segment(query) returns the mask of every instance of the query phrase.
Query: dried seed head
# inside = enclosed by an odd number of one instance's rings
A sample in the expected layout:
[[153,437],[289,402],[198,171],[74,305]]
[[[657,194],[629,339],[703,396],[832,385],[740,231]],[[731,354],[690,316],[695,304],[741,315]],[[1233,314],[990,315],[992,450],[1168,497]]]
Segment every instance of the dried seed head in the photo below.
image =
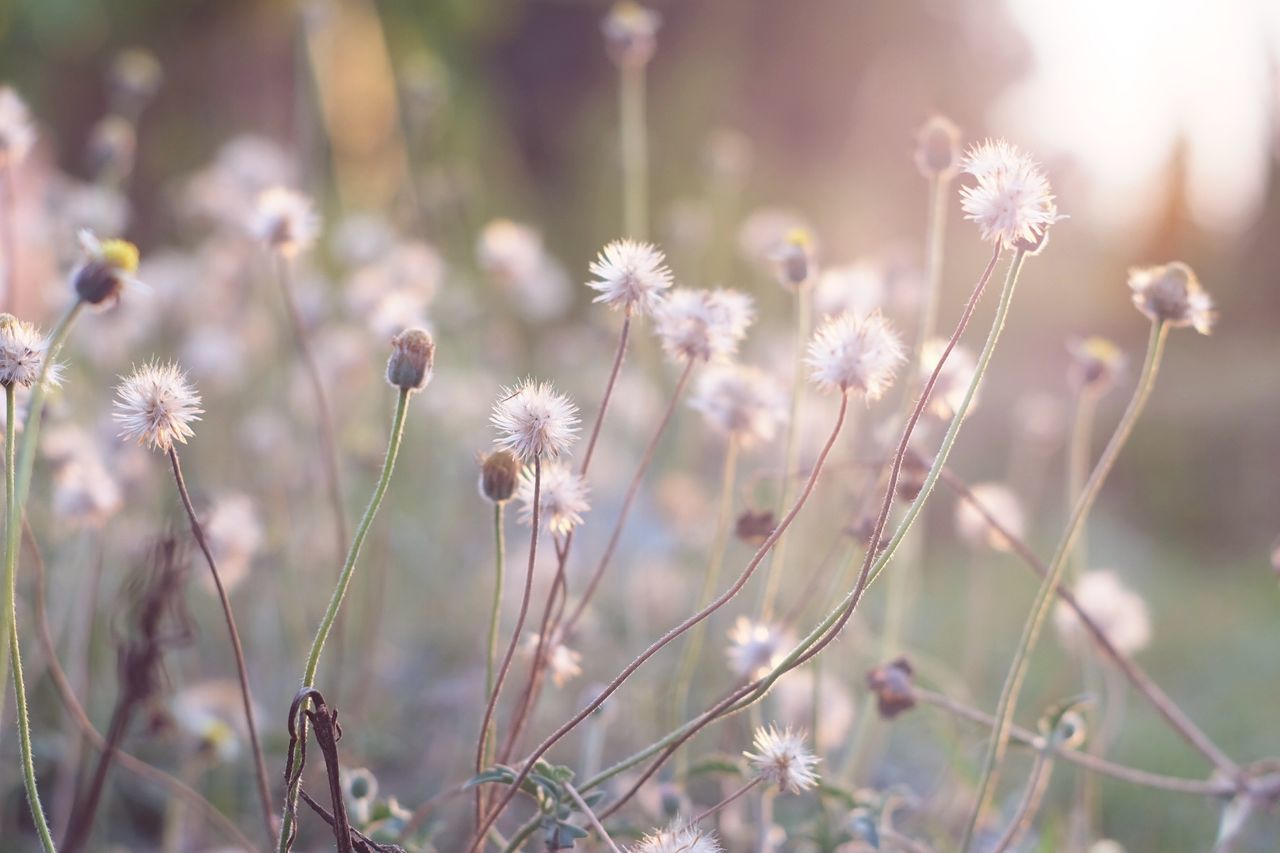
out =
[[529,461],[537,457],[556,457],[564,453],[577,437],[579,420],[576,407],[568,397],[557,392],[551,384],[528,378],[512,388],[502,388],[489,421],[501,433],[495,443],[501,448],[512,450],[522,461]]
[[797,289],[805,285],[815,274],[814,240],[811,233],[806,229],[797,227],[790,230],[778,246],[771,253],[779,283],[788,288]]
[[819,778],[814,769],[820,760],[806,746],[804,736],[787,728],[781,731],[772,726],[757,728],[754,737],[755,752],[744,752],[745,756],[759,775],[782,790],[799,793],[817,786]]
[[772,441],[787,418],[786,395],[773,377],[756,368],[737,364],[714,364],[702,371],[689,406],[701,413],[712,429],[733,439],[743,448]]
[[905,358],[902,342],[887,320],[878,311],[864,317],[847,314],[829,321],[819,328],[809,345],[806,363],[811,367],[811,378],[821,389],[857,393],[871,400],[878,399],[892,384],[896,368]]
[[725,360],[735,353],[754,318],[754,305],[750,297],[731,289],[699,290],[676,288],[655,310],[655,328],[665,352],[672,358],[681,361]]
[[200,408],[200,397],[177,364],[152,362],[137,368],[117,386],[113,417],[122,426],[121,437],[166,452],[176,443],[185,443],[194,433],[190,426],[204,410]]
[[913,681],[913,669],[906,658],[900,658],[889,663],[876,666],[867,673],[866,682],[869,688],[876,694],[878,711],[883,718],[890,719],[911,708],[916,704]]
[[80,231],[78,236],[86,261],[73,273],[73,285],[79,299],[86,304],[101,308],[109,308],[117,302],[125,288],[140,286],[135,276],[140,262],[139,251],[134,244],[122,239],[100,239],[90,231],[86,229]]
[[925,178],[948,179],[958,172],[960,161],[960,128],[944,116],[934,115],[927,120],[916,133],[916,145],[914,156],[916,167]]
[[620,67],[637,68],[647,65],[656,51],[656,35],[662,18],[658,13],[629,0],[619,0],[603,20],[601,26],[610,58]]
[[962,206],[967,218],[977,223],[984,240],[1000,243],[1003,247],[1038,251],[1048,227],[1060,219],[1048,179],[1038,164],[1004,140],[988,140],[968,150],[961,168],[976,179],[976,186],[966,186],[961,189]]
[[1071,360],[1068,375],[1070,383],[1078,390],[1101,395],[1112,388],[1124,370],[1127,360],[1123,352],[1112,342],[1104,338],[1093,336],[1084,338],[1075,338],[1068,341],[1067,347]]
[[[38,380],[47,351],[47,341],[34,325],[17,319],[12,314],[0,314],[0,386],[29,388]],[[60,376],[60,370],[57,365],[51,365],[46,375],[46,385],[56,385]]]
[[723,853],[724,849],[713,832],[701,829],[693,825],[685,825],[677,821],[666,828],[651,834],[646,834],[638,845],[629,849],[629,853]]
[[408,329],[392,338],[392,350],[386,367],[386,378],[391,385],[407,393],[411,393],[422,390],[431,379],[434,361],[435,346],[431,337],[426,331],[419,329]]
[[309,248],[315,240],[319,232],[320,222],[310,199],[302,194],[284,187],[268,188],[259,195],[249,222],[249,230],[254,236],[285,257],[293,257]]
[[666,290],[672,286],[673,277],[662,251],[652,244],[622,238],[607,244],[588,268],[596,278],[586,284],[601,294],[592,301],[602,302],[616,309],[623,308],[642,314],[652,312],[663,300]]
[[762,544],[775,528],[777,523],[774,513],[769,510],[754,511],[748,508],[737,519],[735,525],[735,536],[741,541],[757,547]]
[[[554,535],[564,536],[583,522],[583,514],[589,510],[588,489],[584,480],[563,463],[543,464],[540,484],[538,508],[541,524]],[[522,502],[520,517],[521,523],[532,524],[534,513],[535,474],[533,469],[527,467],[521,474],[516,496]]]
[[1130,270],[1128,282],[1134,305],[1152,321],[1163,321],[1174,327],[1192,327],[1202,334],[1208,335],[1217,319],[1217,313],[1208,294],[1204,290],[1194,272],[1184,263],[1176,261],[1164,265]]
[[480,484],[481,495],[494,503],[504,503],[512,498],[517,488],[520,472],[520,462],[510,450],[500,449],[487,454],[482,461]]

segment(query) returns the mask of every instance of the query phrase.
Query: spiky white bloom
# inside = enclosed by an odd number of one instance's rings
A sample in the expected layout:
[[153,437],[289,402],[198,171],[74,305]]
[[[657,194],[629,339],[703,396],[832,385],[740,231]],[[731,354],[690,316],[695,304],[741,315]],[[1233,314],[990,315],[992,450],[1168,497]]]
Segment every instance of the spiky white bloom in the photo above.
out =
[[877,400],[892,383],[896,368],[904,359],[903,344],[887,320],[878,311],[866,316],[846,314],[828,321],[816,332],[809,346],[806,362],[811,368],[811,378],[821,389],[860,393],[869,400]]
[[738,676],[751,679],[757,678],[771,670],[785,655],[793,644],[793,637],[776,626],[761,622],[756,622],[745,616],[739,616],[728,635],[730,644],[726,652],[730,668]]
[[803,736],[788,728],[779,731],[774,725],[756,729],[753,744],[756,752],[743,752],[745,756],[761,777],[778,786],[781,790],[799,793],[816,786],[819,778],[814,769],[820,760],[807,747]]
[[577,407],[564,395],[557,392],[551,384],[527,378],[514,387],[501,389],[489,421],[500,433],[495,445],[510,450],[523,460],[528,461],[540,456],[555,457],[563,453],[577,437]]
[[[976,360],[972,353],[960,344],[952,349],[940,371],[928,404],[928,411],[939,419],[950,420],[960,408],[976,371]],[[940,338],[930,338],[922,344],[919,370],[922,387],[932,374],[945,350],[948,341]],[[977,393],[970,402],[970,412],[977,401]]]
[[743,447],[769,442],[775,437],[781,424],[787,420],[787,406],[785,394],[776,379],[757,368],[736,364],[710,365],[701,373],[694,393],[690,401],[690,406],[701,413],[713,430],[735,439]]
[[819,274],[814,293],[814,307],[819,317],[825,318],[847,313],[866,315],[883,306],[886,294],[885,272],[878,264],[864,260],[834,267],[827,267]]
[[955,521],[959,535],[971,548],[987,547],[1007,552],[1012,546],[1008,538],[987,521],[986,517],[974,505],[975,500],[1006,532],[1021,540],[1024,530],[1025,518],[1021,503],[1016,494],[1008,487],[1000,483],[988,482],[974,485],[970,489],[974,501],[962,500],[957,504]]
[[279,185],[267,189],[259,194],[249,221],[249,229],[251,234],[286,257],[292,257],[309,248],[318,236],[320,221],[309,198],[298,192]]
[[748,296],[732,289],[700,290],[678,288],[673,290],[654,312],[656,331],[667,354],[675,360],[723,360],[733,355],[744,338],[755,316],[753,300]]
[[168,452],[176,442],[184,444],[194,433],[190,425],[202,414],[199,395],[176,363],[152,362],[137,368],[117,386],[113,417],[121,427],[120,438]]
[[589,268],[595,279],[586,284],[601,294],[592,301],[605,303],[616,309],[625,308],[639,314],[649,313],[660,303],[666,290],[672,286],[673,276],[666,263],[664,254],[652,244],[626,239],[612,241],[604,247]]
[[[1073,595],[1082,609],[1101,629],[1110,642],[1122,653],[1128,655],[1145,648],[1151,640],[1151,625],[1146,603],[1138,594],[1126,587],[1116,574],[1107,570],[1094,570],[1082,574],[1072,588]],[[1060,600],[1055,604],[1054,619],[1055,627],[1064,645],[1076,651],[1087,649],[1092,641],[1092,635],[1084,626],[1073,608]]]
[[[581,665],[582,655],[561,642],[556,641],[548,648],[543,649],[547,667],[555,687],[562,687],[582,673]],[[537,654],[540,635],[533,632],[525,641],[525,651],[531,656]]]
[[962,162],[962,170],[976,179],[976,185],[961,187],[962,208],[968,218],[978,224],[984,240],[998,242],[1006,248],[1012,248],[1020,242],[1028,246],[1037,245],[1049,227],[1060,218],[1048,179],[1038,164],[1005,140],[987,140],[969,149]]
[[715,834],[692,825],[684,825],[677,821],[667,828],[644,836],[639,845],[629,848],[629,853],[723,853],[724,848],[720,844]]
[[[539,508],[542,523],[552,534],[565,535],[583,522],[582,515],[591,508],[587,497],[588,488],[584,480],[565,463],[551,463],[543,466],[541,474]],[[522,523],[532,524],[534,507],[535,477],[532,467],[526,467],[521,473],[516,497],[522,504],[520,518]]]
[[1209,335],[1218,316],[1211,298],[1201,285],[1198,278],[1187,264],[1175,261],[1161,266],[1130,269],[1128,281],[1134,305],[1150,319],[1164,321],[1174,327],[1190,326],[1203,335]]
[[0,88],[0,165],[9,166],[21,162],[29,152],[35,141],[36,133],[26,104],[13,88],[5,86]]
[[[10,314],[2,314],[0,318],[0,386],[30,388],[38,379],[48,351],[48,341],[33,324],[18,319]],[[45,385],[56,385],[60,380],[60,366],[55,363],[51,363],[46,374]]]

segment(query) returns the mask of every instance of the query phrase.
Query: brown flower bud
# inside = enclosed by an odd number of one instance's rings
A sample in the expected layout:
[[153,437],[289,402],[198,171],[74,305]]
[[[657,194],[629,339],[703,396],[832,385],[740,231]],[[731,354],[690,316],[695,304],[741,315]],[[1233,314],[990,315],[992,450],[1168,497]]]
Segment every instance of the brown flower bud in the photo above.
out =
[[911,708],[916,704],[913,686],[913,671],[906,657],[901,657],[889,663],[876,666],[867,673],[866,682],[869,688],[876,694],[878,711],[883,718],[890,719]]
[[735,525],[735,536],[740,540],[754,546],[760,546],[776,527],[776,520],[774,514],[767,510],[755,511],[748,509],[739,516]]
[[520,462],[514,454],[507,450],[502,449],[493,452],[484,457],[481,470],[480,489],[482,496],[495,503],[503,503],[511,499],[517,487],[520,468]]
[[916,133],[915,165],[922,175],[928,178],[947,178],[955,174],[959,166],[960,158],[960,129],[952,122],[943,116],[934,115]]
[[421,390],[426,386],[432,376],[435,346],[430,335],[421,329],[407,329],[392,339],[392,352],[389,358],[386,371],[387,381],[393,386],[410,393]]

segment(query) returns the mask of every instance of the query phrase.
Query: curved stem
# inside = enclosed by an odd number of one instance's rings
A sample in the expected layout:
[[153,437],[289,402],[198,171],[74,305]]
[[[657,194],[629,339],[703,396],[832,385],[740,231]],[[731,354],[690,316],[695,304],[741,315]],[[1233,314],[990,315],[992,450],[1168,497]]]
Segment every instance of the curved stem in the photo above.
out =
[[1047,750],[1040,750],[1036,754],[1023,796],[1010,820],[1009,825],[996,844],[993,853],[1003,853],[1011,847],[1017,845],[1035,818],[1052,775],[1053,763]]
[[16,618],[16,574],[21,514],[17,497],[15,444],[16,422],[15,389],[12,384],[5,384],[6,421],[5,436],[5,480],[6,502],[4,594],[3,610],[8,620],[9,652],[16,706],[16,723],[19,735],[21,766],[28,805],[43,849],[48,853],[53,853],[56,849],[40,800],[34,765],[29,719]]
[[967,824],[960,850],[968,850],[981,814],[992,794],[998,766],[1007,745],[1009,728],[1030,659],[1067,558],[1079,532],[1105,480],[1133,429],[1153,389],[1169,327],[1164,322],[1152,322],[1145,362],[1131,401],[1084,487],[1053,556],[1027,619],[997,706],[996,722],[981,773],[974,807]]
[[[1083,492],[1089,469],[1089,460],[1091,448],[1091,439],[1097,407],[1097,394],[1087,389],[1082,389],[1077,401],[1076,412],[1069,440],[1067,468],[1067,506],[1074,506]],[[1082,524],[1072,554],[1071,571],[1076,578],[1087,568],[1087,524]]]
[[584,451],[579,473],[584,479],[587,475],[610,401],[627,351],[633,311],[629,305],[625,310],[622,328],[610,373],[592,429]]
[[586,816],[589,822],[612,853],[623,853],[610,836],[601,823],[599,819],[591,808],[585,801],[580,794],[570,783],[566,782],[564,788],[578,807]]
[[224,616],[232,646],[245,718],[255,765],[256,782],[268,839],[274,838],[275,829],[272,818],[272,808],[264,756],[259,739],[252,704],[251,690],[240,637],[231,606],[218,569],[193,505],[185,482],[176,448],[170,445],[168,454],[175,482],[193,534],[210,570]]
[[[361,548],[388,488],[402,440],[410,393],[401,389],[393,417],[387,449],[379,479],[349,547],[344,566],[313,641],[302,679],[303,686],[314,686],[316,674],[323,649],[350,584]],[[278,853],[285,853],[292,835],[292,824],[300,787],[300,778],[287,786],[280,834],[277,845]],[[297,760],[296,745],[290,747],[289,766]]]
[[[500,627],[500,611],[505,572],[505,561],[504,502],[494,502],[495,561],[495,579],[491,606],[487,646],[485,692],[486,701],[493,691],[497,650]],[[482,766],[488,762],[488,754],[492,751],[494,735],[492,721],[484,735],[486,742],[485,750],[482,759]]]
[[756,776],[727,796],[719,802],[703,811],[691,820],[689,824],[696,825],[729,805],[746,794],[762,782],[764,777]]

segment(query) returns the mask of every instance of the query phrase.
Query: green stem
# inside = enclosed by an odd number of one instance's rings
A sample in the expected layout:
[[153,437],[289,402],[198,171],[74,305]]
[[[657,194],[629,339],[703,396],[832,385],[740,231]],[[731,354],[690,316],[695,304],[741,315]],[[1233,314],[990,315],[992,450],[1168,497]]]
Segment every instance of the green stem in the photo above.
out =
[[981,814],[994,791],[997,769],[1008,743],[1010,726],[1031,656],[1067,559],[1079,533],[1116,459],[1130,435],[1153,389],[1167,336],[1167,325],[1162,322],[1153,322],[1151,329],[1145,362],[1132,398],[1114,433],[1102,453],[1082,491],[1049,565],[1049,570],[1042,582],[1030,611],[998,704],[996,718],[983,767],[974,807],[968,821],[960,850],[969,848]]
[[71,304],[60,318],[50,334],[49,345],[42,363],[38,380],[32,387],[25,419],[21,444],[18,450],[17,496],[19,505],[24,507],[29,491],[46,393],[48,374],[51,364],[55,363],[75,321],[84,306],[83,301],[77,300]]
[[[504,583],[505,565],[504,502],[495,502],[494,508],[495,560],[495,580],[491,606],[487,647],[485,693],[485,700],[491,695],[493,688],[500,622],[500,607]],[[487,765],[489,756],[493,750],[494,728],[492,720],[485,735],[486,743],[483,764]]]
[[[1090,440],[1094,425],[1097,406],[1097,394],[1086,388],[1079,395],[1068,449],[1067,494],[1067,506],[1074,506],[1083,492],[1088,473],[1091,444]],[[1076,543],[1071,552],[1071,572],[1077,578],[1087,569],[1087,524],[1082,523]]]
[[[794,476],[799,449],[799,421],[801,410],[801,401],[805,384],[805,348],[809,334],[811,306],[810,290],[806,283],[795,288],[795,357],[793,387],[784,451],[783,468],[781,473],[777,517],[781,517],[792,501],[794,490]],[[760,622],[766,622],[772,617],[785,561],[787,537],[782,535],[778,541],[770,560],[760,601]]]
[[647,239],[647,205],[648,161],[645,104],[645,66],[623,64],[620,73],[620,91],[621,154],[624,177],[624,223],[627,236],[635,240]]
[[[353,576],[360,550],[387,490],[402,440],[410,393],[401,389],[393,418],[387,450],[380,475],[368,505],[360,521],[350,545],[342,571],[315,636],[308,657],[302,681],[302,686],[314,686],[321,654]],[[286,853],[292,831],[293,817],[301,782],[300,777],[287,790],[278,845],[278,853]],[[295,747],[290,748],[290,765],[296,760]]]
[[54,853],[56,849],[40,800],[35,773],[29,721],[16,618],[16,567],[20,534],[20,507],[17,499],[15,445],[16,421],[15,390],[13,384],[5,384],[6,413],[5,458],[6,517],[5,538],[4,611],[8,624],[9,654],[14,687],[22,769],[28,805],[44,851]]

